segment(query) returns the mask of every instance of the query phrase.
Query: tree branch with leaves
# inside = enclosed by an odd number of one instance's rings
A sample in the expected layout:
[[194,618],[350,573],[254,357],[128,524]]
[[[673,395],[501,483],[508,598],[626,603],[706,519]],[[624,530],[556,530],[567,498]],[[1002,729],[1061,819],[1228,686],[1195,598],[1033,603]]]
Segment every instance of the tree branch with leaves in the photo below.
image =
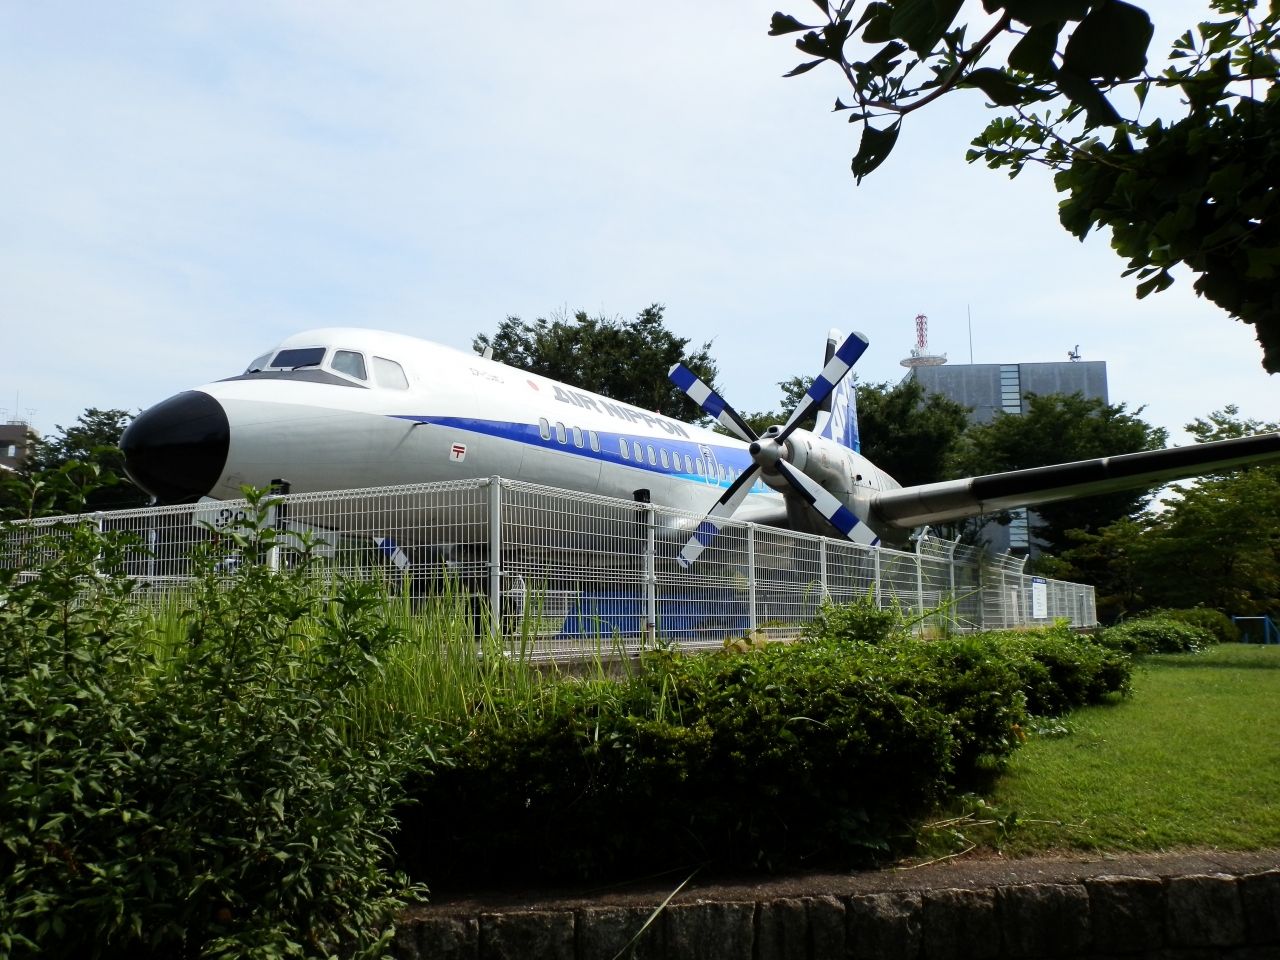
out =
[[[1136,274],[1138,298],[1169,288],[1178,265],[1196,274],[1195,291],[1255,328],[1268,372],[1280,370],[1280,110],[1276,83],[1280,62],[1280,2],[1260,12],[1257,0],[1210,0],[1212,18],[1178,36],[1164,68],[1152,73],[1147,60],[1154,29],[1145,10],[1121,0],[982,0],[990,23],[957,23],[962,0],[814,0],[823,22],[811,25],[781,11],[772,17],[770,35],[802,34],[795,46],[811,58],[785,75],[794,77],[831,62],[853,95],[834,106],[863,128],[852,170],[859,183],[891,155],[905,117],[957,90],[977,88],[1000,113],[972,143],[966,159],[1017,175],[1031,162],[1054,170],[1062,225],[1081,240],[1095,229],[1111,227],[1113,249],[1128,260],[1125,276]],[[1176,94],[1181,117],[1142,122],[1141,114],[1153,87]],[[1134,116],[1126,118],[1114,104],[1130,90]],[[1013,42],[998,66],[995,50]],[[980,38],[968,44],[967,34],[980,31]]]

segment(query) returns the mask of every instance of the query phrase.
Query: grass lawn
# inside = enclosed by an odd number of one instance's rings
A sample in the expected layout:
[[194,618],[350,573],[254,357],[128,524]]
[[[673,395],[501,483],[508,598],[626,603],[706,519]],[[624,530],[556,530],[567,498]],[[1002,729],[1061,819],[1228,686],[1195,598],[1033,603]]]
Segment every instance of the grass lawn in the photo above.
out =
[[1055,822],[1021,824],[1001,846],[1008,853],[1027,853],[1055,848],[1151,850],[1180,846],[1206,846],[1239,849],[1280,846],[1280,646],[1228,644],[1197,654],[1145,658],[1135,666],[1132,696],[1115,704],[1081,709],[1067,718],[1068,735],[1033,735],[992,788],[988,801],[1005,813],[1016,811],[1020,818]]

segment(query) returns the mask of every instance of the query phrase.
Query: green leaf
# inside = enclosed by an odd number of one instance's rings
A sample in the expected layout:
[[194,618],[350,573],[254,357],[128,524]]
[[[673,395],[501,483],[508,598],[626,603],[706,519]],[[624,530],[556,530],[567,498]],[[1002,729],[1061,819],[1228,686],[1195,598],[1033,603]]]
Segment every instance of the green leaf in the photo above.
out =
[[1151,293],[1162,291],[1166,289],[1174,283],[1173,279],[1167,272],[1163,270],[1152,278],[1141,283],[1136,287],[1136,295],[1138,299],[1143,299]]
[[1009,106],[1023,102],[1022,88],[1004,72],[994,68],[982,68],[967,74],[960,85],[979,88],[996,106]]
[[784,78],[789,77],[798,76],[811,70],[822,63],[826,62],[825,57],[800,64],[786,73],[782,75]]
[[922,55],[928,54],[949,28],[960,8],[962,0],[902,0],[894,8],[890,26],[892,36],[904,40],[911,49]]
[[1064,21],[1053,21],[1042,25],[1032,27],[1013,49],[1008,58],[1009,68],[1024,71],[1038,77],[1051,75],[1057,70],[1052,58],[1057,48],[1059,33],[1064,25]]
[[1143,72],[1147,63],[1146,52],[1153,34],[1153,26],[1146,12],[1121,0],[1106,0],[1094,8],[1075,30],[1068,42],[1064,54],[1064,66],[1080,77],[1112,80],[1133,78]]
[[1002,5],[1013,19],[1030,27],[1034,27],[1058,21],[1080,21],[1086,17],[1089,7],[1089,0],[1009,0]]
[[862,36],[863,41],[869,43],[882,43],[887,42],[893,38],[891,26],[893,11],[891,4],[878,2],[869,4],[861,19],[855,27],[856,30],[866,23],[866,29]]
[[851,169],[858,183],[865,176],[882,164],[894,147],[900,131],[901,123],[900,119],[884,130],[877,130],[868,123],[864,127],[858,153],[851,162]]
[[1087,123],[1091,126],[1110,126],[1121,122],[1120,116],[1102,93],[1091,81],[1064,67],[1058,71],[1056,78],[1059,89],[1074,102],[1083,107],[1087,115]]
[[770,28],[768,32],[768,36],[778,36],[790,33],[813,29],[813,27],[801,23],[793,17],[776,11],[772,16]]

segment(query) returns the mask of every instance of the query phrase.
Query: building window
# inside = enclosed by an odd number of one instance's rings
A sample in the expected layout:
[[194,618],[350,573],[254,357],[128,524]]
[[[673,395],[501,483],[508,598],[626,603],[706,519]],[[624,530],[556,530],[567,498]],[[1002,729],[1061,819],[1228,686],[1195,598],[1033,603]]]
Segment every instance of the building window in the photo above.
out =
[[1011,365],[1001,365],[1000,370],[1001,409],[1008,414],[1022,414],[1021,399],[1020,370],[1017,364]]
[[539,423],[539,431],[542,440],[550,440],[551,436],[551,429],[549,421],[545,418],[540,418]]
[[557,422],[555,425],[556,436],[557,440],[560,444],[565,444],[567,441],[567,435],[565,425],[561,422]]
[[584,446],[583,434],[580,428],[575,425],[572,429],[574,443],[576,447],[581,448]]
[[623,459],[630,459],[629,441],[625,438],[620,438],[619,442],[620,452]]
[[600,441],[598,435],[595,431],[588,431],[590,447],[593,452],[600,452],[601,448]]
[[1009,533],[1009,549],[1030,549],[1029,526],[1027,508],[1022,508],[1010,511],[1011,518],[1008,529]]

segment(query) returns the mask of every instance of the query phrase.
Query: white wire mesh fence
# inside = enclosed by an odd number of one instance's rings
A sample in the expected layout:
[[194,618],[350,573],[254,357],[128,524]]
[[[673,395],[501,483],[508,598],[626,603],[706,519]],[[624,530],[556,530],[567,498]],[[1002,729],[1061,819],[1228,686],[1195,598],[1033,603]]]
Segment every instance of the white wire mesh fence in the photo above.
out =
[[[792,635],[816,614],[824,598],[839,603],[871,596],[881,606],[897,605],[926,630],[967,631],[1047,624],[1060,617],[1081,628],[1095,624],[1094,590],[1089,586],[1026,576],[1024,560],[926,536],[910,551],[873,547],[753,524],[729,522],[691,569],[680,567],[677,555],[702,515],[492,477],[488,479],[282,496],[267,517],[286,545],[271,562],[287,562],[290,540],[310,540],[325,569],[351,576],[384,578],[396,589],[425,597],[448,586],[468,593],[478,625],[536,639],[535,655],[568,654],[586,644],[617,644],[629,651],[659,641],[690,647],[720,646],[726,638],[760,633],[776,638]],[[192,548],[246,516],[246,501],[208,501],[200,503],[89,514],[103,529],[132,531],[140,543],[127,560],[127,573],[155,591],[180,587],[191,575]],[[11,526],[9,554],[16,540],[57,521],[56,517]]]

